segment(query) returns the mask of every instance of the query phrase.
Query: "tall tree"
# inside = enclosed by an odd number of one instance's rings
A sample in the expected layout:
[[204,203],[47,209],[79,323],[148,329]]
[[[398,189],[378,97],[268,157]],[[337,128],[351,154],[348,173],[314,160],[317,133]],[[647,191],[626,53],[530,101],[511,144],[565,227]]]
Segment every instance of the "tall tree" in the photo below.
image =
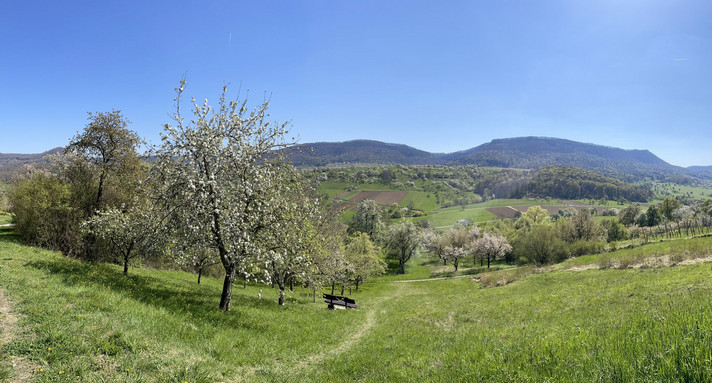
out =
[[[141,138],[134,132],[127,128],[129,122],[124,117],[118,109],[105,113],[89,113],[89,121],[83,132],[77,134],[66,147],[65,152],[76,154],[96,167],[96,183],[95,198],[92,207],[93,211],[101,209],[103,205],[107,182],[110,177],[114,177],[115,185],[119,186],[123,183],[135,184],[138,180],[130,177],[131,173],[140,166],[139,157],[137,150],[142,143]],[[129,177],[120,177],[128,172]]]
[[386,246],[394,255],[399,262],[400,270],[400,274],[405,274],[405,265],[415,253],[420,242],[420,231],[411,221],[406,221],[391,226],[387,235]]
[[186,81],[182,81],[177,91],[174,125],[167,124],[152,172],[157,188],[158,201],[165,209],[172,210],[173,223],[183,231],[183,239],[207,244],[216,249],[225,271],[225,275],[219,308],[225,311],[230,311],[233,283],[238,272],[248,273],[246,260],[250,257],[261,258],[266,252],[261,242],[269,227],[279,222],[277,203],[287,191],[286,164],[274,151],[289,145],[285,142],[286,124],[269,122],[268,101],[248,111],[247,100],[227,100],[225,86],[216,109],[209,106],[206,98],[201,105],[193,101],[193,120],[187,124],[181,114],[181,98]]
[[383,221],[383,209],[372,200],[367,199],[359,203],[358,209],[350,226],[350,232],[362,232],[368,234],[371,240],[378,243],[381,235],[385,229],[385,225]]
[[356,233],[350,237],[345,248],[345,254],[347,262],[352,265],[352,279],[355,285],[357,291],[359,287],[359,284],[363,282],[368,278],[372,276],[376,276],[384,273],[387,265],[380,256],[380,249],[374,246],[366,233]]

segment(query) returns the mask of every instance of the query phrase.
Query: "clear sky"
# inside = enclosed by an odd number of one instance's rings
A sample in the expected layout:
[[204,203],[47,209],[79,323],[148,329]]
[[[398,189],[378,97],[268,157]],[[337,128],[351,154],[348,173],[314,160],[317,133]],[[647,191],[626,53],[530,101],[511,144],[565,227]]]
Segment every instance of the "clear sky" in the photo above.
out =
[[174,89],[185,74],[187,81],[186,95],[215,101],[223,85],[229,82],[233,97],[241,85],[255,104],[270,94],[273,119],[291,122],[301,142],[340,141],[361,138],[400,143],[437,153],[468,149],[496,138],[523,136],[550,136],[630,149],[647,149],[674,165],[712,165],[712,4],[709,0],[413,1],[110,1],[4,1],[0,10],[0,152],[40,152],[64,144],[87,123],[87,113],[120,109],[142,136],[155,144],[173,106]]

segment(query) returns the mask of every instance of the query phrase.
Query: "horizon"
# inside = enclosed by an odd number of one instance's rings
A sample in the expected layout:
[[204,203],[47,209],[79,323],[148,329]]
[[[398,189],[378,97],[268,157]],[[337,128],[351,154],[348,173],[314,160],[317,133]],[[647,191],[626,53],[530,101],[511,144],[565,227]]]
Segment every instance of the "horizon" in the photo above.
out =
[[[458,149],[450,152],[435,152],[397,142],[387,142],[364,138],[358,138],[341,141],[328,141],[300,142],[296,143],[296,146],[314,144],[342,144],[351,142],[362,141],[379,143],[389,145],[406,146],[418,150],[437,155],[448,154],[470,150],[488,143],[499,140],[507,140],[525,138],[563,140],[587,145],[591,145],[627,151],[642,151],[647,152],[673,166],[679,166],[673,163],[666,161],[662,158],[654,153],[646,149],[627,149],[587,142],[580,142],[556,137],[534,136],[521,136],[519,137],[503,137],[495,138],[490,141],[474,146],[462,149]],[[46,153],[57,149],[64,148],[64,146],[58,146],[48,149],[33,153],[4,153],[0,152],[0,155],[33,155]],[[689,166],[680,166],[681,168],[698,167],[707,167],[711,165],[693,165]]]
[[149,142],[158,143],[163,124],[170,122],[175,87],[184,75],[188,83],[185,95],[214,102],[224,84],[229,84],[229,96],[249,94],[250,106],[269,98],[273,121],[289,121],[300,142],[340,142],[363,139],[402,144],[433,153],[447,153],[472,148],[495,139],[530,136],[550,137],[629,150],[647,150],[670,164],[684,167],[712,165],[712,137],[706,133],[712,128],[712,53],[707,48],[712,42],[712,5],[702,1],[601,2],[582,4],[550,0],[532,4],[522,1],[495,3],[453,1],[444,5],[418,1],[404,4],[369,1],[356,4],[305,2],[282,4],[265,2],[192,4],[188,3],[54,4],[27,2],[9,4],[0,19],[0,41],[6,49],[0,65],[0,128],[6,135],[0,142],[0,153],[39,153],[65,144],[87,124],[87,113],[120,109],[132,128]]

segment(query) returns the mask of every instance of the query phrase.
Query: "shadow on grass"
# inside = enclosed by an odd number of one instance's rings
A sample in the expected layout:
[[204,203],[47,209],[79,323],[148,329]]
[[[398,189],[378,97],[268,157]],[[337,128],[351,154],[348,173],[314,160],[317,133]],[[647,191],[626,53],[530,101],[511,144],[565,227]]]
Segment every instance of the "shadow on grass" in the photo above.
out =
[[0,227],[0,242],[20,243],[21,239],[19,235],[14,232],[14,228],[12,227]]
[[233,304],[232,311],[228,313],[219,310],[218,305],[220,294],[219,290],[207,292],[205,286],[187,286],[185,281],[171,281],[166,278],[161,278],[131,274],[125,277],[120,269],[109,265],[71,260],[63,258],[32,260],[25,265],[62,277],[64,283],[69,286],[90,284],[100,288],[105,288],[145,304],[160,308],[172,313],[183,315],[187,314],[193,319],[222,326],[226,325],[238,328],[246,328],[262,331],[266,330],[265,326],[247,320],[241,307],[258,307],[262,309],[278,309],[274,303],[269,300],[261,300],[256,297],[248,297],[235,292],[242,287],[238,285],[233,285]]
[[453,270],[436,273],[432,273],[432,277],[445,278],[449,277],[453,277],[457,275],[474,275],[479,274],[485,272],[490,272],[502,270],[506,269],[509,267],[496,266],[492,266],[488,269],[485,265],[485,267],[479,267],[467,269],[460,269],[457,273]]

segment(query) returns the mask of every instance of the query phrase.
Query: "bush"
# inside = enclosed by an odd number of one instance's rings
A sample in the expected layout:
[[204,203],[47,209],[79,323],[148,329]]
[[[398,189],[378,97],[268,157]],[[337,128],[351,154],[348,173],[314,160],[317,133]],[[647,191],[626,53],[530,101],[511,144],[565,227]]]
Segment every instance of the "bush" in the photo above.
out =
[[77,252],[76,244],[80,242],[79,224],[81,220],[81,213],[70,206],[71,196],[70,186],[52,174],[37,171],[16,180],[9,194],[10,211],[14,214],[15,231],[19,234],[30,244],[62,251],[69,254]]
[[590,254],[597,254],[603,252],[604,247],[604,243],[600,241],[575,241],[573,244],[569,245],[569,254],[572,256],[580,256]]

